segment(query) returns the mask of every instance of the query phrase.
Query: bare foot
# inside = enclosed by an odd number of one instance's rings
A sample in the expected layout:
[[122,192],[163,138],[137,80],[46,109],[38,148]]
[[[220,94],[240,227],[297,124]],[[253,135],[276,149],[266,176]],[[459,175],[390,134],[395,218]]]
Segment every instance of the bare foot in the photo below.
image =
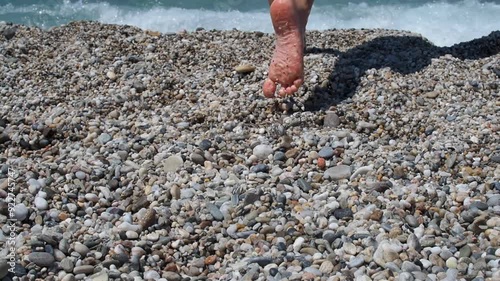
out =
[[276,35],[276,45],[273,57],[270,65],[268,78],[264,83],[263,87],[264,95],[269,98],[274,97],[278,84],[280,87],[278,94],[281,97],[295,93],[302,84],[304,75],[303,65],[304,39],[305,27],[308,15],[298,9],[295,5],[294,1],[288,0],[274,0],[270,7],[271,16]]

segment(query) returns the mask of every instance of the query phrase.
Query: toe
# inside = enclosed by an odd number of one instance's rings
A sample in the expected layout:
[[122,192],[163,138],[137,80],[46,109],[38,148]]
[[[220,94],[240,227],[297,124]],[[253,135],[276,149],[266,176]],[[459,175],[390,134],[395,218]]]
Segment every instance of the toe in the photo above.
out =
[[287,94],[290,95],[295,94],[293,93],[297,92],[298,88],[294,85],[291,86],[286,89]]
[[296,89],[300,88],[303,83],[303,79],[298,79],[294,81],[294,85],[296,88]]
[[268,98],[273,98],[276,90],[276,85],[272,80],[268,79],[265,80],[263,87],[264,96]]
[[287,94],[286,88],[285,87],[281,87],[279,91],[279,96],[281,97],[285,97]]

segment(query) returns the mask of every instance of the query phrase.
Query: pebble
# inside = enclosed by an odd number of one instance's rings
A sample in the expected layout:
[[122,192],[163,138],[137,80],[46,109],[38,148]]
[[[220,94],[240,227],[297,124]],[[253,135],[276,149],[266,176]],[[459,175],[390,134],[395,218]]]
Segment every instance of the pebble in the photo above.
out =
[[102,133],[102,135],[101,133],[97,139],[99,143],[104,144],[105,144],[112,140],[112,136],[106,133]]
[[324,274],[329,274],[333,272],[334,268],[334,266],[332,262],[328,260],[326,260],[322,263],[321,264],[319,270],[320,271]]
[[302,191],[308,193],[312,188],[311,184],[302,178],[297,180],[297,184]]
[[39,210],[44,210],[48,209],[48,204],[47,200],[41,197],[36,197],[34,201],[35,207]]
[[48,253],[44,252],[32,252],[28,257],[30,261],[34,263],[39,266],[44,267],[48,267],[52,266],[55,261],[55,260],[54,256]]
[[323,147],[318,153],[319,156],[326,159],[330,159],[334,154],[334,152],[333,148],[329,147]]
[[73,272],[73,274],[77,275],[82,274],[88,275],[89,274],[93,274],[94,272],[94,266],[90,265],[80,265],[82,266],[78,266],[74,267]]
[[86,246],[83,244],[79,242],[75,242],[74,246],[74,250],[78,253],[83,257],[85,257],[90,251],[90,249]]
[[63,258],[65,259],[61,260],[60,265],[63,269],[64,270],[69,273],[73,272],[74,267],[74,263],[68,258]]
[[82,180],[86,179],[86,175],[87,176],[84,172],[80,171],[77,171],[75,174],[76,178],[77,178],[81,180]]
[[341,122],[339,117],[336,113],[331,111],[327,111],[324,119],[323,126],[329,128],[338,128]]
[[346,165],[339,165],[328,169],[325,171],[323,177],[326,179],[336,180],[347,179],[351,176],[351,167]]
[[27,216],[29,211],[27,207],[22,203],[15,205],[13,212],[14,212],[14,218],[19,221],[21,221],[25,220]]
[[267,157],[273,153],[273,149],[272,146],[268,145],[260,144],[262,145],[257,145],[253,150],[253,155],[254,155],[260,159],[262,160],[267,158]]
[[6,259],[0,259],[0,278],[4,278],[8,273],[10,268],[10,265],[8,264]]
[[183,160],[180,156],[174,155],[169,157],[165,160],[163,162],[164,171],[167,172],[174,172],[178,170],[183,164]]
[[223,214],[217,206],[211,203],[209,203],[206,205],[209,210],[210,214],[212,215],[214,219],[218,221],[222,221],[224,219],[224,215]]

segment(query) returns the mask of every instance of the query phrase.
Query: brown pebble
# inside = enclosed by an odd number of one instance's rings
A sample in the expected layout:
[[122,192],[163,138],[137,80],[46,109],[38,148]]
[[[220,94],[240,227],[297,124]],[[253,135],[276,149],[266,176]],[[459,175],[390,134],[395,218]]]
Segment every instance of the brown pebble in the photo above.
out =
[[179,270],[179,268],[175,263],[171,262],[172,263],[169,263],[165,266],[164,270],[170,272],[178,272]]
[[381,220],[383,213],[381,210],[377,209],[373,211],[369,218],[370,220],[379,221]]
[[68,214],[64,212],[60,212],[58,216],[59,220],[63,221],[67,219],[68,218]]
[[148,228],[155,223],[156,219],[156,211],[152,208],[151,208],[147,210],[143,218],[140,219],[139,223],[143,228],[144,229]]
[[326,167],[326,163],[325,159],[320,157],[320,158],[317,159],[318,167],[319,169],[324,170]]
[[211,265],[215,264],[217,260],[217,256],[213,255],[206,257],[204,261],[205,265]]
[[293,148],[286,151],[285,155],[287,158],[288,159],[294,158],[298,155],[299,151],[297,148]]

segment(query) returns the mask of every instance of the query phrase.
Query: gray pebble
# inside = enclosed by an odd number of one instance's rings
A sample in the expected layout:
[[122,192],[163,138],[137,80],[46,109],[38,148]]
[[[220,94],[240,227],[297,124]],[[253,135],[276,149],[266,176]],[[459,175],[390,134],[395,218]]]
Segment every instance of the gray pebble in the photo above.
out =
[[251,167],[251,171],[255,173],[263,172],[264,173],[268,173],[269,171],[269,166],[264,164],[259,163]]
[[327,111],[324,119],[323,126],[329,128],[337,128],[340,124],[341,122],[339,117],[335,112],[331,111]]
[[224,215],[223,214],[217,206],[211,203],[207,203],[206,205],[210,213],[214,218],[214,219],[218,221],[222,221],[224,219]]
[[328,146],[321,148],[321,149],[318,153],[319,156],[326,159],[330,159],[334,154],[334,149]]
[[169,157],[163,161],[163,165],[165,172],[174,172],[183,165],[183,160],[180,156],[176,155],[174,155]]
[[311,189],[312,188],[311,184],[307,181],[301,178],[297,180],[297,184],[302,191],[308,193]]
[[493,207],[500,206],[500,194],[496,194],[492,196],[487,200],[487,204],[489,207]]
[[61,265],[62,269],[69,273],[73,272],[74,266],[74,264],[71,259],[67,258],[64,258],[60,263],[60,267]]
[[199,165],[203,165],[205,160],[203,156],[197,153],[192,153],[190,157],[193,162],[194,163]]
[[16,220],[22,221],[27,217],[29,209],[22,203],[19,204],[17,204],[14,208],[14,216]]
[[48,203],[44,198],[40,197],[36,197],[34,201],[35,207],[39,210],[44,210],[48,209]]
[[350,178],[352,172],[351,171],[351,167],[346,165],[339,165],[328,169],[324,172],[323,177],[326,179],[337,180],[346,179]]
[[74,246],[74,250],[78,253],[83,257],[85,257],[90,251],[90,249],[86,246],[83,244],[79,242],[75,242]]
[[74,267],[73,273],[76,275],[81,274],[86,274],[84,275],[93,274],[94,272],[94,266],[90,265],[80,265],[82,266],[78,266]]
[[7,260],[2,258],[1,260],[0,258],[0,279],[4,277],[8,274],[10,267],[10,266],[7,262]]
[[475,201],[470,204],[469,209],[473,209],[476,208],[480,210],[484,211],[488,209],[488,204],[480,201]]
[[55,260],[54,256],[48,253],[44,252],[31,252],[28,257],[30,261],[34,263],[39,266],[44,267],[49,267],[53,265],[55,261]]
[[81,171],[77,171],[75,174],[75,175],[78,179],[83,180],[86,178],[86,173],[85,173]]
[[416,216],[410,215],[406,215],[405,218],[406,222],[412,227],[418,227],[419,225],[419,224],[416,218],[414,217]]
[[106,133],[101,133],[98,138],[99,143],[104,144],[105,144],[112,140],[112,136]]
[[365,260],[363,256],[360,255],[353,258],[349,261],[348,266],[352,268],[356,268],[364,264]]

